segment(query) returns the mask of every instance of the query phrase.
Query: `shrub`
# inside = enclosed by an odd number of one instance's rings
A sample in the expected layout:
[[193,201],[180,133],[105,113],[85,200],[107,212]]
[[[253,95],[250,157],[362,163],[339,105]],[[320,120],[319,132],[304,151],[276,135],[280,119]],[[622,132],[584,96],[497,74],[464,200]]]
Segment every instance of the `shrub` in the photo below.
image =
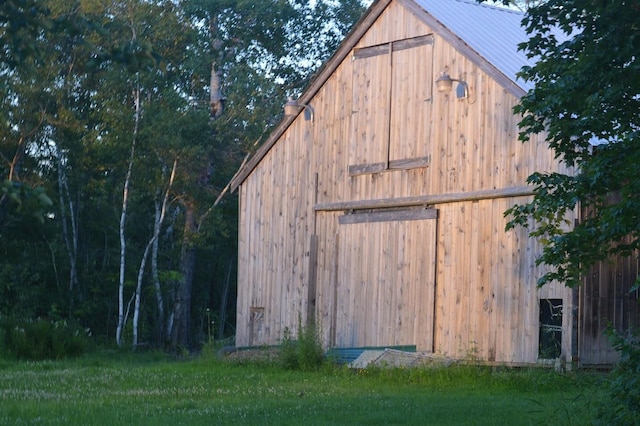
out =
[[609,400],[599,409],[598,420],[601,424],[612,425],[640,425],[640,335],[637,330],[629,336],[625,337],[610,327],[608,333],[614,348],[621,353],[621,359],[612,372],[609,379]]
[[299,329],[297,340],[292,337],[290,330],[286,327],[280,350],[279,358],[281,363],[285,368],[289,369],[309,371],[310,370],[316,370],[324,363],[324,355],[321,341],[318,332],[313,324],[306,327],[299,324],[298,331]]
[[0,324],[0,335],[3,341],[0,345],[0,349],[4,354],[18,359],[31,360],[59,359],[81,355],[86,351],[89,343],[86,331],[77,326],[68,324],[65,320],[51,321],[42,319],[22,321],[18,320],[4,319]]

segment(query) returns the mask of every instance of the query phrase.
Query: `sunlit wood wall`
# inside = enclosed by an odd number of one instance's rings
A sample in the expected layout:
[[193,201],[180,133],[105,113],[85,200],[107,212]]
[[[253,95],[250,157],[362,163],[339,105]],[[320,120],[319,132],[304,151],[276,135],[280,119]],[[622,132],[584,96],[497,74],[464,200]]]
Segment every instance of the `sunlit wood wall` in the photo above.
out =
[[[237,325],[237,346],[277,344],[288,329],[295,334],[299,326],[314,318],[326,346],[374,346],[414,344],[418,349],[460,358],[469,357],[495,362],[536,363],[538,356],[539,298],[558,298],[564,300],[563,351],[567,359],[575,349],[572,341],[573,293],[558,284],[536,289],[536,279],[545,272],[534,263],[541,247],[522,229],[506,232],[504,210],[530,199],[525,178],[534,171],[554,171],[559,168],[541,138],[522,145],[518,140],[518,118],[511,113],[518,96],[498,83],[501,77],[460,47],[453,47],[420,16],[399,2],[391,2],[345,57],[325,65],[332,71],[308,103],[314,108],[314,121],[306,120],[301,113],[240,185],[240,223]],[[455,86],[448,94],[436,91],[435,80],[443,70],[469,84],[469,97],[456,99]]]

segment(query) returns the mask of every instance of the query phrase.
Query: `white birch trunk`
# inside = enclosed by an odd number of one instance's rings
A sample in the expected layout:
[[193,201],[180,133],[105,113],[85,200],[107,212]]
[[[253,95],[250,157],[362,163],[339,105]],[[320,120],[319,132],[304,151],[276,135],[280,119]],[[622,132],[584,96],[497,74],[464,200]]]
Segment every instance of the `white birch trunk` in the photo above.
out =
[[158,227],[154,229],[154,234],[157,230],[158,235],[153,242],[151,260],[151,270],[152,278],[155,294],[158,313],[158,336],[162,341],[165,335],[165,328],[164,324],[165,318],[164,300],[160,283],[158,268],[159,237],[160,228]]
[[[157,256],[157,243],[159,235],[166,213],[170,191],[175,177],[175,173],[177,165],[177,158],[174,163],[167,188],[165,192],[161,206],[156,202],[156,210],[154,224],[154,231],[152,236],[145,248],[138,273],[137,284],[135,294],[134,312],[133,321],[133,348],[135,349],[138,345],[138,328],[141,298],[141,291],[145,266],[152,247],[156,247],[155,253]],[[162,298],[158,282],[156,290],[156,301],[159,297],[159,307],[163,305]],[[160,321],[164,321],[161,317]]]
[[154,237],[152,237],[146,246],[141,262],[140,267],[138,273],[136,289],[135,294],[134,311],[133,320],[133,340],[132,344],[134,349],[138,346],[138,325],[140,309],[141,295],[141,290],[144,273],[145,266],[153,243]]
[[126,244],[125,233],[125,228],[131,176],[135,157],[135,151],[140,115],[140,89],[139,83],[134,91],[135,112],[133,136],[128,167],[123,189],[123,193],[122,210],[120,220],[119,229],[121,250],[120,251],[120,267],[118,297],[118,320],[116,332],[116,343],[119,348],[122,344],[122,334],[125,322],[124,301],[125,267]]
[[215,62],[212,62],[210,84],[210,115],[212,119],[218,118],[222,115],[224,108],[224,98],[221,91],[221,83],[220,72],[216,70]]

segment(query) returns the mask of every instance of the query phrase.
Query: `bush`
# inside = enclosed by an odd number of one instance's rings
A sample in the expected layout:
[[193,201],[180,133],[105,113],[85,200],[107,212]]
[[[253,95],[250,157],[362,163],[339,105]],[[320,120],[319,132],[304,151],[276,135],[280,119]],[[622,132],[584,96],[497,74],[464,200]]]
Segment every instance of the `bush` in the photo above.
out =
[[640,335],[637,330],[626,338],[610,328],[608,332],[614,348],[620,352],[621,360],[611,373],[609,380],[609,400],[599,409],[598,420],[601,424],[612,425],[640,425]]
[[34,360],[57,359],[78,356],[86,352],[89,343],[86,332],[82,328],[68,324],[65,320],[51,321],[41,319],[24,321],[5,319],[0,324],[0,336],[3,340],[0,344],[0,352],[10,357],[25,360]]
[[316,370],[324,363],[324,355],[321,341],[318,333],[314,325],[303,327],[300,323],[299,328],[298,340],[293,339],[289,328],[285,329],[284,336],[280,350],[279,358],[282,365],[288,369],[309,371],[310,370]]

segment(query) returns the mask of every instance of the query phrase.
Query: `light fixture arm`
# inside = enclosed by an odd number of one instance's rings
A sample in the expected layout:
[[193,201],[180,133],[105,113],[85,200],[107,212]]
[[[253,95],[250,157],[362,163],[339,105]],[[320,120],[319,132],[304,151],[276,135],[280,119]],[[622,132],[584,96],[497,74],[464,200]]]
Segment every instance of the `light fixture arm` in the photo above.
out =
[[465,80],[459,80],[453,79],[453,81],[457,81],[459,83],[457,87],[456,88],[456,97],[460,99],[460,98],[464,99],[468,98],[469,94],[469,90],[468,85]]
[[308,104],[299,104],[304,108],[304,112],[305,120],[309,121],[314,122],[315,112],[312,106]]

